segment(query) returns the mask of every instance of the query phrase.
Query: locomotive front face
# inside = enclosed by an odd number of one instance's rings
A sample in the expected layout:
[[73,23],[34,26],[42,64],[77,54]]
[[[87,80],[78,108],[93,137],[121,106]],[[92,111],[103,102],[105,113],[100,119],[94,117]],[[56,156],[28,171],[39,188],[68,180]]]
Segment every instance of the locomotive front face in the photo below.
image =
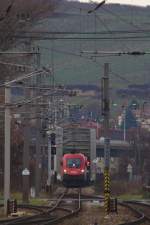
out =
[[85,175],[86,173],[85,162],[84,158],[80,156],[77,156],[73,155],[75,156],[66,157],[63,164],[63,182],[68,185],[70,184],[70,185],[74,186],[78,186],[84,182],[85,182],[86,177]]
[[71,176],[78,176],[83,174],[85,170],[84,169],[84,163],[82,159],[80,158],[67,158],[65,163],[66,165],[65,164],[64,174],[67,174]]

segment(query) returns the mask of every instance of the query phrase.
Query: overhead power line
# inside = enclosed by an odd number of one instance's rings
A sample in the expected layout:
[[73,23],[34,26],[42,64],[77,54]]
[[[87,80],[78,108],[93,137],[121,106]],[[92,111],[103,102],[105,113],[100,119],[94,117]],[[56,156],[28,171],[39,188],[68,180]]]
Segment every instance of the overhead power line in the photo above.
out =
[[[81,54],[79,54],[72,52],[65,51],[63,50],[64,51],[61,50],[53,49],[54,52],[68,55],[71,55],[75,57],[79,57],[84,59],[89,60],[96,64],[99,67],[103,68],[103,64],[102,66],[99,62],[95,61],[93,61],[93,59],[90,55],[86,56],[88,55],[83,55],[81,51]],[[136,83],[128,79],[123,75],[121,75],[115,72],[111,71],[110,71],[112,75],[120,80],[121,80],[127,83],[128,84],[134,84]],[[47,50],[51,50],[51,48],[41,46],[39,47]],[[103,57],[114,56],[110,54],[110,55],[105,54],[105,55],[100,56]],[[133,50],[132,52],[134,52]]]
[[4,65],[13,66],[19,67],[30,68],[30,69],[33,68],[31,69],[35,68],[35,66],[31,66],[23,64],[19,64],[13,63],[8,62],[0,61],[0,64]]
[[10,81],[5,82],[1,84],[0,83],[0,87],[3,87],[11,85],[13,83],[14,83],[24,80],[28,79],[35,76],[40,75],[44,73],[48,73],[50,72],[46,71],[44,68],[40,70],[36,70],[30,73],[26,74],[25,74],[22,76],[17,78]]
[[[128,29],[124,30],[117,30],[97,31],[95,32],[91,31],[83,31],[85,32],[79,31],[48,31],[44,30],[28,31],[22,31],[18,32],[18,35],[22,36],[29,35],[77,35],[79,34],[86,35],[90,34],[89,35],[93,34],[100,35],[104,35],[121,34],[134,34],[141,33],[143,34],[150,33],[150,29],[141,29],[135,30]],[[4,32],[6,30],[4,29],[0,29],[0,32]],[[33,54],[37,54],[36,52],[34,53],[34,51]],[[96,15],[96,17],[100,17],[98,16]],[[30,53],[29,51],[29,54],[31,54],[32,52]],[[18,53],[19,55],[19,52]]]
[[126,52],[120,51],[82,51],[81,53],[91,54],[95,56],[108,55],[115,56],[130,55],[139,56],[147,54],[150,54],[150,52],[140,51],[130,51]]
[[138,35],[131,36],[127,36],[105,37],[94,37],[96,36],[90,37],[65,37],[53,36],[49,37],[51,36],[34,35],[15,35],[15,38],[22,39],[26,39],[43,40],[101,40],[105,41],[110,40],[136,40],[149,39],[150,37],[150,35],[146,35],[136,36]]

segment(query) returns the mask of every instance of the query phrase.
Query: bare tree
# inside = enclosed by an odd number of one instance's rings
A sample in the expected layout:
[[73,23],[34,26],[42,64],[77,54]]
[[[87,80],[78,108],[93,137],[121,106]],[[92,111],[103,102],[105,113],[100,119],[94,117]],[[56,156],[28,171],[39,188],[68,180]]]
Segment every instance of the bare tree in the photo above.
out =
[[47,18],[55,9],[57,5],[58,1],[59,0],[32,0],[28,1],[20,0],[1,0],[0,3],[0,49],[6,50],[12,47],[16,41],[15,34],[21,31],[27,31],[32,27],[39,21],[42,19]]
[[[0,0],[0,51],[5,51],[12,50],[12,48],[17,48],[19,51],[20,45],[19,41],[16,37],[19,32],[26,32],[31,30],[37,23],[43,19],[48,18],[51,13],[53,13],[58,4],[59,0]],[[20,66],[18,65],[26,62],[25,57],[30,59],[29,55],[19,56],[9,54],[5,55],[0,53],[0,83],[3,83],[8,76],[11,79],[18,76],[23,72],[28,72],[24,70],[24,65]],[[4,114],[0,112],[0,117],[2,121],[0,125],[0,171],[3,167],[3,162],[4,128]],[[0,103],[3,104],[4,102],[4,88],[0,87]],[[15,128],[13,125],[13,131],[15,135],[16,141],[19,133],[15,132]]]
[[[32,0],[28,1],[20,0],[1,0],[0,3],[0,49],[1,51],[5,51],[11,49],[15,47],[19,48],[19,40],[15,37],[18,33],[22,32],[26,32],[30,30],[32,28],[41,20],[48,17],[51,13],[53,13],[58,3],[58,0]],[[22,59],[20,59],[20,55],[17,59],[15,56],[5,55],[0,55],[0,80],[2,81],[7,77],[5,76],[10,77],[11,73],[11,77],[16,76],[21,72],[16,66],[11,65],[11,63],[18,64],[24,61],[22,56]],[[26,56],[24,57],[28,57],[30,56]]]

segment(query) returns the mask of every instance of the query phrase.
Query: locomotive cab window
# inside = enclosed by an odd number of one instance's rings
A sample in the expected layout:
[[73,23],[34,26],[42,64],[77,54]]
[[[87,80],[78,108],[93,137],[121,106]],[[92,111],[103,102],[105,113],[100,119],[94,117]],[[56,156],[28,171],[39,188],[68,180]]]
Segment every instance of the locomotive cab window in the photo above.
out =
[[80,168],[81,164],[81,159],[77,158],[75,159],[67,159],[67,167],[70,168]]

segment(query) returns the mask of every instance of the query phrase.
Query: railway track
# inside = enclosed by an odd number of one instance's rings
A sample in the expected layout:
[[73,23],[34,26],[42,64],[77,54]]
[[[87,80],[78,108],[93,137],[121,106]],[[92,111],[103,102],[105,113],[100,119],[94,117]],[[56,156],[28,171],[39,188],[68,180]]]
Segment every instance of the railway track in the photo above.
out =
[[137,219],[131,221],[126,223],[122,223],[118,225],[138,225],[140,224],[145,225],[149,225],[150,223],[150,204],[145,203],[138,201],[125,201],[127,202],[118,203],[121,205],[128,208],[134,213],[137,218]]
[[[23,216],[18,218],[6,219],[0,220],[0,224],[7,225],[33,225],[31,224],[40,225],[47,225],[54,224],[56,223],[61,224],[61,222],[67,218],[68,218],[72,217],[80,212],[81,206],[81,202],[88,201],[96,200],[103,201],[103,197],[99,196],[85,195],[81,193],[81,189],[72,189],[68,188],[70,189],[65,189],[59,196],[51,201],[49,206],[41,206],[23,205],[19,205],[19,208],[30,210],[35,213],[34,214],[34,215],[27,216]],[[145,225],[150,225],[150,204],[145,203],[137,201],[121,201],[118,203],[122,206],[127,208],[132,211],[135,217],[132,221],[119,224],[117,225],[136,225],[140,224]]]
[[73,194],[69,194],[69,200],[71,196],[71,201],[70,203],[66,200],[68,197],[67,198],[68,192],[70,190],[66,189],[57,199],[55,203],[48,207],[38,206],[39,207],[27,205],[20,205],[19,208],[20,208],[37,211],[38,212],[34,214],[36,215],[27,216],[23,216],[18,218],[6,219],[0,220],[0,224],[7,225],[33,225],[31,224],[40,225],[47,225],[56,223],[61,221],[72,216],[73,216],[79,212],[81,208],[81,189],[79,189]]

